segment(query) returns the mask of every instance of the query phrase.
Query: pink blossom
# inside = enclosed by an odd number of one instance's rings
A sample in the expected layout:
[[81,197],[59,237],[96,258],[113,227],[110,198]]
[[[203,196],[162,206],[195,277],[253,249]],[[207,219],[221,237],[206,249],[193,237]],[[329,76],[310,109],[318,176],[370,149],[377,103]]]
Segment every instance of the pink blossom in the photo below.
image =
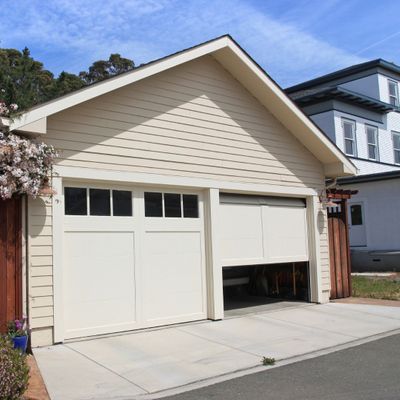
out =
[[0,131],[0,198],[5,199],[11,198],[13,194],[27,194],[34,197],[38,195],[44,180],[51,175],[51,168],[54,161],[58,155],[54,147],[41,142],[26,139],[14,134],[6,134]]

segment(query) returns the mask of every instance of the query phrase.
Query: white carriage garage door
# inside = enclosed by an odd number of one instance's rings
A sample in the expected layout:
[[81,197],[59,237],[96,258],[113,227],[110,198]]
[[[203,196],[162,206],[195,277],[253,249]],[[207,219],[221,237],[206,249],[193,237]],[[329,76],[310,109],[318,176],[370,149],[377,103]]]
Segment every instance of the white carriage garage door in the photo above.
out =
[[125,187],[101,187],[94,185],[69,184],[64,186],[64,200],[65,206],[63,256],[63,303],[64,335],[65,339],[141,328],[206,318],[206,300],[203,201],[200,193],[173,190],[141,189]]
[[222,266],[238,266],[308,261],[308,244],[306,214],[305,201],[301,199],[278,197],[254,196],[246,195],[220,194],[220,214],[221,238],[220,242],[222,262]]

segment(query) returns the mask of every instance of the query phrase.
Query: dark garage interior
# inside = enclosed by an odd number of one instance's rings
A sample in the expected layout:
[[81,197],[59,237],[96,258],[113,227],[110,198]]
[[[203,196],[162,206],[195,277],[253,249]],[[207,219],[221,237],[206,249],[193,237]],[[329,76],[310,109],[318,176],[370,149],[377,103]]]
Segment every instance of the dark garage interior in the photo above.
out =
[[252,311],[254,307],[259,307],[265,305],[281,303],[286,303],[292,301],[309,301],[309,273],[308,262],[287,263],[251,266],[245,266],[223,267],[223,274],[224,298],[224,309],[228,314],[235,315],[235,310]]

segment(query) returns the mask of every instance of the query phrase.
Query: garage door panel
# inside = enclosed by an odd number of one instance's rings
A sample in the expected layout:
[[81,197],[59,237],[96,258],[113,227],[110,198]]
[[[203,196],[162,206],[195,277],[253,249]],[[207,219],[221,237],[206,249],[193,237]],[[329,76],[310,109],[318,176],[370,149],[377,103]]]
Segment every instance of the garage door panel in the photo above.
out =
[[254,264],[267,264],[308,260],[308,240],[305,202],[300,199],[243,195],[228,195],[222,194],[220,198],[220,241],[222,262],[224,266],[236,266]]
[[66,232],[64,240],[65,256],[64,281],[65,299],[65,320],[67,337],[79,336],[83,333],[89,334],[90,331],[100,327],[102,332],[115,331],[115,326],[135,323],[135,240],[133,232],[87,232]]
[[269,258],[273,261],[288,261],[293,260],[300,261],[307,260],[308,254],[307,247],[306,208],[286,207],[277,207],[273,206],[268,208],[266,215],[267,242],[269,251]]
[[150,232],[146,231],[144,241],[144,252],[143,257],[144,261],[143,276],[143,303],[144,317],[146,321],[165,321],[191,315],[197,318],[204,317],[203,266],[201,232]]
[[[66,339],[105,333],[110,333],[206,318],[205,259],[203,206],[201,193],[169,189],[164,191],[159,188],[123,188],[81,182],[64,186],[65,215],[63,223],[64,230],[63,259],[63,307],[64,335]],[[91,196],[92,188],[108,191],[110,205],[104,215],[92,215],[92,210],[98,210],[105,198]],[[119,190],[132,193],[132,213],[124,203],[118,209],[118,198],[113,193]],[[172,194],[176,204],[181,205],[181,216],[167,212],[165,199],[172,199],[165,194]],[[150,197],[146,214],[146,200],[145,193],[150,191],[157,194],[156,199]],[[84,204],[86,198],[86,207],[76,208],[75,203]]]
[[256,260],[263,260],[264,254],[262,216],[262,209],[258,205],[234,204],[225,204],[220,208],[221,228],[221,255],[224,262],[228,263],[235,260],[249,259]]

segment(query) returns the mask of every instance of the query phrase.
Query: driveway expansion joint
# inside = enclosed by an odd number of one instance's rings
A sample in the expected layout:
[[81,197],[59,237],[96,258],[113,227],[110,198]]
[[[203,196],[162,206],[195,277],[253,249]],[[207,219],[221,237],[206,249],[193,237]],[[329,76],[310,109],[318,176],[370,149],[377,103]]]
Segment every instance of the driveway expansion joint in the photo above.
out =
[[62,345],[71,350],[97,365],[102,368],[108,371],[138,388],[148,394],[150,393],[149,391],[132,381],[117,372],[110,368],[109,368],[95,360],[81,352],[75,349],[70,347],[67,345]]
[[196,334],[192,332],[189,332],[179,329],[178,330],[186,334],[188,334],[192,336],[209,342],[215,344],[225,347],[229,349],[241,352],[252,355],[256,357],[260,357],[260,355],[241,349],[237,347],[228,345],[217,340],[213,340],[203,336],[199,334]]

